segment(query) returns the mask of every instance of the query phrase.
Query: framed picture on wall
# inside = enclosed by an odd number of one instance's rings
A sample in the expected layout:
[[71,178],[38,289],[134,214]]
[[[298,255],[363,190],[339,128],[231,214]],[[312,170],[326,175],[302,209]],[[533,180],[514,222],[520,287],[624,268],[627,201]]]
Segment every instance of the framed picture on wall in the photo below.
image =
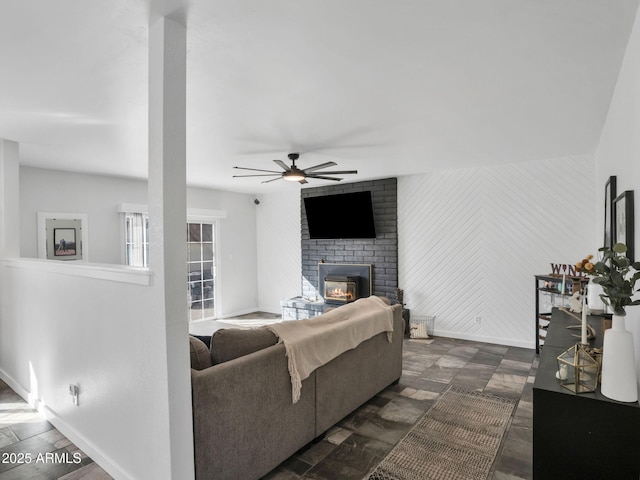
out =
[[616,176],[610,176],[606,183],[605,188],[604,226],[604,247],[611,248],[613,244],[614,227],[615,225],[613,214],[613,204],[616,198],[617,193],[616,190]]
[[53,238],[54,256],[58,257],[61,256],[72,256],[76,255],[77,248],[76,241],[76,228],[54,228],[53,233]]
[[88,261],[87,248],[88,243],[87,214],[59,213],[54,213],[38,212],[38,257],[46,259],[67,261],[70,260],[77,260]]
[[615,243],[624,243],[627,247],[626,255],[633,263],[634,259],[634,220],[633,191],[625,191],[615,199],[614,204],[615,225],[614,234]]

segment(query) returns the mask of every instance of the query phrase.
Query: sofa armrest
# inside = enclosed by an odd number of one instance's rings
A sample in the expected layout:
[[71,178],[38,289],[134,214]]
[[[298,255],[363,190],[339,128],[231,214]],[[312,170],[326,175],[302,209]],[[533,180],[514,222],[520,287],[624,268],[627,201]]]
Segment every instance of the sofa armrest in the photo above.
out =
[[194,425],[194,442],[197,479],[257,479],[270,471],[315,437],[315,375],[311,376],[302,383],[302,394],[298,403],[292,404],[292,392],[284,346],[278,344],[236,359],[198,371],[192,369],[192,394]]

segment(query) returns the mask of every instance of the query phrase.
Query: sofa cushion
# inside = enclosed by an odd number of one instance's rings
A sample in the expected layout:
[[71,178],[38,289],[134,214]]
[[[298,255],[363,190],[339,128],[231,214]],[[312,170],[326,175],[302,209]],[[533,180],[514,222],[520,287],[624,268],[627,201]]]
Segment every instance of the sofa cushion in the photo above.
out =
[[380,299],[388,305],[391,305],[391,301],[388,297],[384,296],[379,296]]
[[201,370],[212,366],[212,362],[210,352],[205,343],[201,340],[193,336],[189,336],[190,344],[190,348],[191,368],[198,370]]
[[211,358],[214,364],[222,363],[257,351],[276,344],[278,340],[272,332],[260,328],[256,329],[221,329],[216,331],[213,335],[211,341]]

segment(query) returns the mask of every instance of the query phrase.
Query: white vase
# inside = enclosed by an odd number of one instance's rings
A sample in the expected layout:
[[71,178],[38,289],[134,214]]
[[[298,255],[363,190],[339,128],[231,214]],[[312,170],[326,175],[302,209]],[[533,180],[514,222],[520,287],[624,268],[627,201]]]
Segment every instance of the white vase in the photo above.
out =
[[605,307],[605,305],[600,296],[600,295],[604,293],[602,286],[593,282],[593,280],[590,280],[587,287],[587,301],[589,309],[589,314],[603,314]]
[[623,402],[634,402],[638,400],[638,394],[633,339],[632,333],[625,329],[625,316],[613,314],[612,328],[607,330],[604,335],[603,348],[601,382],[601,393],[611,399]]

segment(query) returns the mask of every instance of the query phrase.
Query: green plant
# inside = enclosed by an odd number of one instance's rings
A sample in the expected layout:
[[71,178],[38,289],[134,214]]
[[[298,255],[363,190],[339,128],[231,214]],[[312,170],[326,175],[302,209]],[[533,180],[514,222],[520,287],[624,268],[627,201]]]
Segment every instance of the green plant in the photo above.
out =
[[611,250],[605,246],[599,249],[602,254],[602,259],[592,263],[592,254],[576,264],[576,270],[592,277],[593,282],[602,286],[604,293],[600,295],[603,302],[611,307],[615,315],[625,315],[625,306],[640,305],[640,300],[632,300],[635,284],[640,278],[640,262],[632,262],[625,255],[627,248],[624,243],[616,243]]

